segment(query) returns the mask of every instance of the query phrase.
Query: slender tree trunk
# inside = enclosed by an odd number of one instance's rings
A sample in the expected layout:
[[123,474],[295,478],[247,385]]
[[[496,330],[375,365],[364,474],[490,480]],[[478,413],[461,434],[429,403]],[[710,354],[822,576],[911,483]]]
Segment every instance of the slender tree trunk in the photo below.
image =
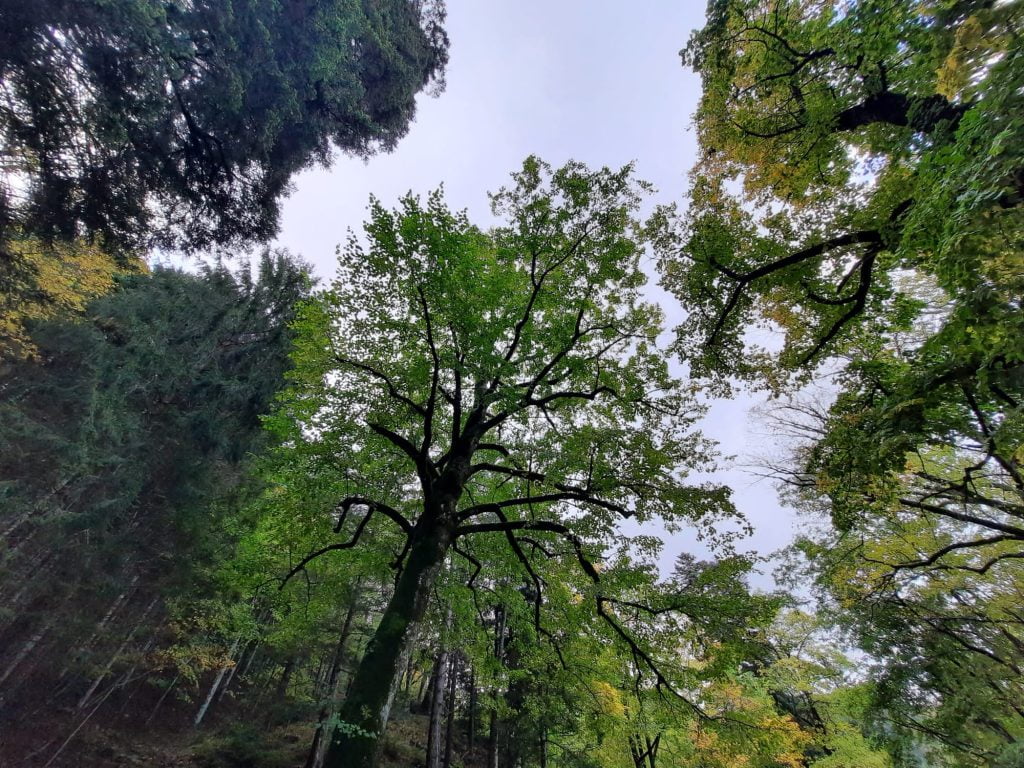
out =
[[103,670],[90,687],[80,699],[76,707],[81,710],[87,706],[93,694],[100,684],[110,671],[138,630],[139,626],[147,619],[150,613],[159,601],[159,597],[152,600],[143,612],[137,623],[133,627],[127,636],[115,652],[108,661]]
[[635,768],[644,768],[644,759],[639,744],[639,737],[634,733],[630,733],[628,740],[631,757]]
[[349,639],[359,600],[358,585],[357,591],[349,605],[331,664],[326,687],[326,698],[319,712],[318,724],[304,768],[321,768],[332,731],[328,722],[331,716],[337,709],[340,697],[339,677],[343,662],[346,655]]
[[232,683],[238,674],[247,655],[250,649],[250,644],[246,644],[242,649],[237,663],[233,665],[216,698],[216,702],[220,702],[224,697]]
[[415,713],[429,713],[430,708],[430,704],[433,700],[438,671],[438,667],[435,659],[435,663],[431,665],[430,674],[423,676],[417,698],[416,708],[412,711]]
[[458,658],[457,653],[449,653],[449,672],[448,689],[446,699],[447,719],[446,726],[443,768],[451,768],[452,760],[456,695],[457,670],[456,665]]
[[[194,719],[194,726],[198,727],[204,718],[228,670],[231,665],[221,667],[204,702],[198,711]],[[236,638],[229,652],[229,658],[233,659],[240,643],[240,638]]]
[[278,680],[270,706],[268,707],[264,723],[268,729],[279,721],[282,707],[285,703],[293,674],[299,660],[294,656],[290,656],[283,666],[281,675]]
[[412,533],[413,540],[407,561],[377,628],[355,673],[349,695],[340,711],[340,720],[347,725],[337,736],[328,751],[325,764],[329,768],[373,768],[376,763],[389,713],[390,702],[400,676],[403,655],[427,607],[430,594],[451,541],[451,533],[440,521],[440,515],[425,514]]
[[468,684],[468,693],[469,699],[468,708],[467,739],[467,748],[470,753],[475,749],[477,709],[478,704],[477,699],[477,692],[475,684],[475,673],[471,664],[470,666]]
[[441,768],[443,760],[443,752],[442,729],[444,721],[445,702],[449,686],[448,684],[450,661],[450,653],[443,649],[437,657],[436,666],[437,670],[430,709],[426,763],[427,768]]
[[[126,689],[133,681],[132,679],[138,664],[134,664],[126,670],[117,686],[119,688]],[[137,680],[135,685],[133,685],[124,700],[119,711],[123,713],[126,711],[135,694],[143,684],[143,680]],[[156,643],[156,636],[155,632],[141,649],[140,656],[144,659]]]
[[160,697],[144,724],[145,726],[149,725],[150,721],[154,718],[171,691],[176,685],[179,679],[180,675],[176,675]]
[[15,656],[11,662],[0,677],[0,684],[4,683],[21,663],[35,648],[46,635],[52,625],[54,620],[52,618],[47,621],[34,633],[30,637]]
[[499,758],[498,746],[499,742],[499,728],[500,726],[498,714],[496,709],[492,709],[491,711],[487,758],[486,765],[487,768],[498,768]]
[[410,652],[407,655],[407,663],[406,665],[404,690],[406,700],[410,699],[412,680],[415,668],[414,661],[414,654]]
[[238,667],[240,668],[238,676],[243,679],[247,678],[254,661],[257,657],[261,646],[258,640],[253,642],[254,643],[246,659],[243,654],[243,659],[239,662]]
[[[498,768],[499,761],[500,723],[497,708],[492,708],[491,713],[488,743],[487,768]],[[494,648],[495,658],[503,664],[505,649],[505,612],[503,606],[498,606],[495,610],[495,641]]]
[[649,768],[656,768],[656,756],[661,737],[660,734],[652,741],[649,737],[645,737],[647,746],[647,755],[649,764]]
[[[108,610],[99,622],[88,639],[78,647],[77,653],[74,654],[72,658],[81,659],[97,638],[102,634],[113,617],[117,612],[133,589],[138,580],[137,574],[132,579],[127,588],[117,596]],[[70,666],[65,666],[60,673],[58,679],[63,679],[71,668]]]

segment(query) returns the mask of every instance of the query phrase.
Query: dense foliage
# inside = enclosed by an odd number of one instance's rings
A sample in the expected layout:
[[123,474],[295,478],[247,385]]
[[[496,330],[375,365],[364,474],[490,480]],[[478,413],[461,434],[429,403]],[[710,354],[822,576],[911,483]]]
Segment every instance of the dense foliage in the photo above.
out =
[[[626,632],[611,614],[615,601],[593,564],[613,544],[617,519],[660,520],[670,526],[703,519],[709,524],[728,510],[724,490],[684,485],[686,470],[706,460],[707,448],[690,428],[699,411],[686,387],[668,375],[665,358],[655,348],[660,312],[640,299],[642,232],[633,217],[643,187],[630,179],[630,170],[592,172],[574,163],[555,171],[531,157],[509,187],[492,196],[493,210],[504,222],[486,233],[449,211],[436,193],[425,205],[410,196],[394,213],[374,204],[367,228],[368,248],[353,237],[341,260],[338,278],[320,305],[309,305],[298,325],[293,380],[275,422],[288,449],[316,456],[318,482],[334,482],[336,515],[323,514],[321,526],[344,532],[347,539],[318,548],[292,570],[333,550],[355,547],[373,517],[398,529],[396,589],[357,672],[341,718],[359,729],[328,755],[328,765],[370,765],[378,743],[364,734],[380,734],[387,719],[388,679],[397,681],[402,653],[426,610],[433,585],[450,551],[474,568],[473,578],[523,578],[531,585],[537,640],[550,634],[540,623],[546,583],[532,563],[539,558],[572,556],[594,584],[579,595],[610,627],[609,639]],[[503,541],[521,565],[509,572],[509,556],[498,558],[489,540]]]
[[0,243],[14,231],[49,240],[101,234],[108,249],[143,246],[152,239],[191,247],[268,240],[276,231],[280,200],[294,173],[315,163],[328,163],[334,150],[362,155],[391,148],[405,133],[414,113],[414,95],[441,76],[448,57],[442,3],[393,0],[378,2],[274,2],[270,0],[198,1],[3,0],[0,4]]
[[[796,500],[828,515],[830,525],[802,544],[833,617],[873,659],[875,715],[886,730],[901,727],[899,757],[913,765],[924,744],[943,743],[955,764],[984,765],[1011,758],[1024,728],[1020,689],[1024,625],[1020,613],[1024,499],[1021,401],[1024,396],[1021,261],[1024,161],[1022,10],[1019,2],[834,3],[721,1],[709,4],[709,25],[695,35],[684,56],[703,75],[704,93],[697,119],[701,142],[689,219],[662,245],[666,284],[694,309],[679,330],[677,348],[698,373],[758,381],[778,390],[807,379],[825,361],[840,361],[835,403],[825,410],[798,399],[781,417],[804,439],[800,452],[775,468],[797,488]],[[753,322],[785,334],[778,353],[750,347]]]
[[[262,441],[258,418],[283,380],[289,339],[287,326],[297,300],[310,289],[305,271],[281,256],[266,256],[256,278],[218,268],[197,276],[167,269],[125,278],[113,292],[88,304],[84,318],[48,319],[31,329],[36,358],[10,362],[0,378],[0,522],[3,532],[3,643],[12,650],[2,669],[6,703],[79,697],[79,709],[96,693],[87,683],[112,678],[126,648],[116,649],[124,636],[153,644],[163,630],[168,603],[199,588],[203,571],[215,563],[221,530],[211,522],[211,507],[238,485],[247,455]],[[49,688],[61,668],[61,685]]]

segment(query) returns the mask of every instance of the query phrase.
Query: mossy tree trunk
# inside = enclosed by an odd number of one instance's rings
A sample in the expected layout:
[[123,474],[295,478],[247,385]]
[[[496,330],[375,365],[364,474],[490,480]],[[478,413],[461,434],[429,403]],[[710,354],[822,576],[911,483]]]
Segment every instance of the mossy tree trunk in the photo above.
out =
[[356,671],[349,695],[339,712],[340,724],[324,761],[325,768],[373,768],[377,761],[388,716],[392,692],[399,680],[404,652],[426,610],[429,597],[452,539],[452,532],[443,515],[425,514],[412,533],[413,540],[406,563],[375,633]]

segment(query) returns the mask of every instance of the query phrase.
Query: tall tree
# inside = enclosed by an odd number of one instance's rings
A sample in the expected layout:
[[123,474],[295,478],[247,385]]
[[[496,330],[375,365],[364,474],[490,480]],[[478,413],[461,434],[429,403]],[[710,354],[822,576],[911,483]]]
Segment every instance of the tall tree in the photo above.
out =
[[[827,512],[833,527],[805,549],[816,558],[820,580],[887,675],[889,716],[950,744],[962,763],[992,761],[1018,734],[1020,616],[1006,610],[1019,598],[1024,488],[1022,254],[1024,250],[1024,36],[1022,3],[977,1],[908,3],[711,0],[707,26],[693,36],[683,58],[701,73],[705,89],[697,116],[701,149],[694,173],[691,219],[660,243],[666,285],[694,308],[679,330],[676,347],[698,374],[748,379],[779,389],[807,379],[825,361],[840,361],[839,397],[829,410],[803,409],[808,445],[784,473],[806,493],[802,501]],[[785,335],[780,351],[754,347],[753,323]],[[984,687],[993,699],[984,712],[975,706]]]
[[[784,330],[787,343],[774,359],[788,369],[804,370],[839,350],[856,325],[906,316],[908,302],[894,290],[893,276],[909,270],[921,273],[956,302],[951,318],[976,326],[979,343],[990,327],[1016,328],[1019,263],[1024,175],[1022,108],[1022,19],[1020,3],[964,2],[907,3],[711,0],[707,26],[694,35],[683,56],[701,75],[705,90],[696,117],[700,142],[688,224],[663,243],[664,282],[693,308],[682,327],[677,345],[700,373],[712,370],[749,377],[764,373],[765,355],[746,358],[745,330],[755,320]],[[971,362],[975,369],[999,367],[1000,356],[1019,360],[1021,333],[992,333]]]
[[725,490],[684,484],[685,471],[708,460],[708,445],[691,427],[700,412],[688,388],[670,376],[656,345],[661,314],[639,296],[645,278],[637,265],[647,236],[632,217],[645,186],[632,180],[630,169],[591,171],[573,162],[556,171],[530,157],[509,187],[492,196],[493,210],[505,223],[485,233],[446,208],[437,192],[424,203],[407,196],[395,212],[373,202],[365,247],[354,235],[341,255],[338,278],[323,300],[308,305],[299,323],[292,384],[271,422],[286,450],[318,454],[335,469],[340,498],[335,519],[321,522],[346,536],[311,552],[291,570],[296,573],[318,557],[357,546],[366,531],[389,526],[398,537],[395,590],[361,662],[340,716],[344,723],[325,763],[331,766],[374,766],[404,650],[424,614],[446,556],[461,557],[477,572],[489,564],[477,555],[494,546],[526,576],[538,637],[553,639],[540,620],[546,586],[532,564],[539,551],[575,562],[590,581],[583,598],[620,642],[629,642],[593,560],[613,538],[618,519],[661,520],[672,527],[729,510]]
[[12,259],[7,269],[0,268],[0,359],[32,356],[34,351],[28,326],[46,319],[82,317],[90,302],[115,288],[115,279],[118,274],[145,271],[145,265],[141,260],[119,259],[107,253],[96,243],[91,244],[81,240],[70,243],[47,245],[37,239],[18,238],[8,243],[7,250]]
[[443,1],[384,0],[380,2],[234,0],[171,1],[143,0],[43,0],[31,3],[2,0],[0,10],[0,243],[14,232],[48,239],[100,234],[112,251],[151,240],[193,247],[268,239],[276,230],[279,204],[294,173],[315,163],[328,163],[335,149],[361,156],[390,148],[404,135],[414,112],[414,95],[432,81],[439,83],[447,58]]

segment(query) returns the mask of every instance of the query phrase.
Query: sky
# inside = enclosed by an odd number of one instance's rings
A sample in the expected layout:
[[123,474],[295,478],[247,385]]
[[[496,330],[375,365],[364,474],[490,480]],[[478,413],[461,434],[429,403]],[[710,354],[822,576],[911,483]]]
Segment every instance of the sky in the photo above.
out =
[[[447,28],[451,43],[446,89],[437,97],[420,96],[415,121],[394,152],[363,160],[340,156],[330,169],[314,169],[296,178],[295,189],[283,207],[282,227],[276,245],[303,257],[323,279],[333,276],[336,246],[345,240],[348,229],[360,230],[371,194],[391,206],[406,192],[427,193],[442,184],[450,207],[467,209],[473,222],[486,226],[491,220],[486,193],[502,186],[527,155],[535,154],[556,167],[571,159],[614,168],[635,161],[638,176],[653,183],[658,191],[651,203],[686,202],[687,174],[697,152],[691,122],[700,94],[699,77],[681,65],[679,53],[695,27],[702,25],[706,0],[449,0]],[[740,547],[766,553],[786,545],[793,538],[793,514],[779,506],[773,486],[740,469],[742,457],[771,449],[764,436],[765,426],[754,423],[748,413],[756,398],[744,397],[713,404],[701,429],[720,443],[723,454],[740,456],[740,461],[710,478],[733,487],[735,503],[754,525],[756,533]],[[689,533],[666,536],[664,566],[680,551],[703,552]],[[664,308],[670,326],[682,316],[678,303],[659,289],[654,273],[648,294]]]

